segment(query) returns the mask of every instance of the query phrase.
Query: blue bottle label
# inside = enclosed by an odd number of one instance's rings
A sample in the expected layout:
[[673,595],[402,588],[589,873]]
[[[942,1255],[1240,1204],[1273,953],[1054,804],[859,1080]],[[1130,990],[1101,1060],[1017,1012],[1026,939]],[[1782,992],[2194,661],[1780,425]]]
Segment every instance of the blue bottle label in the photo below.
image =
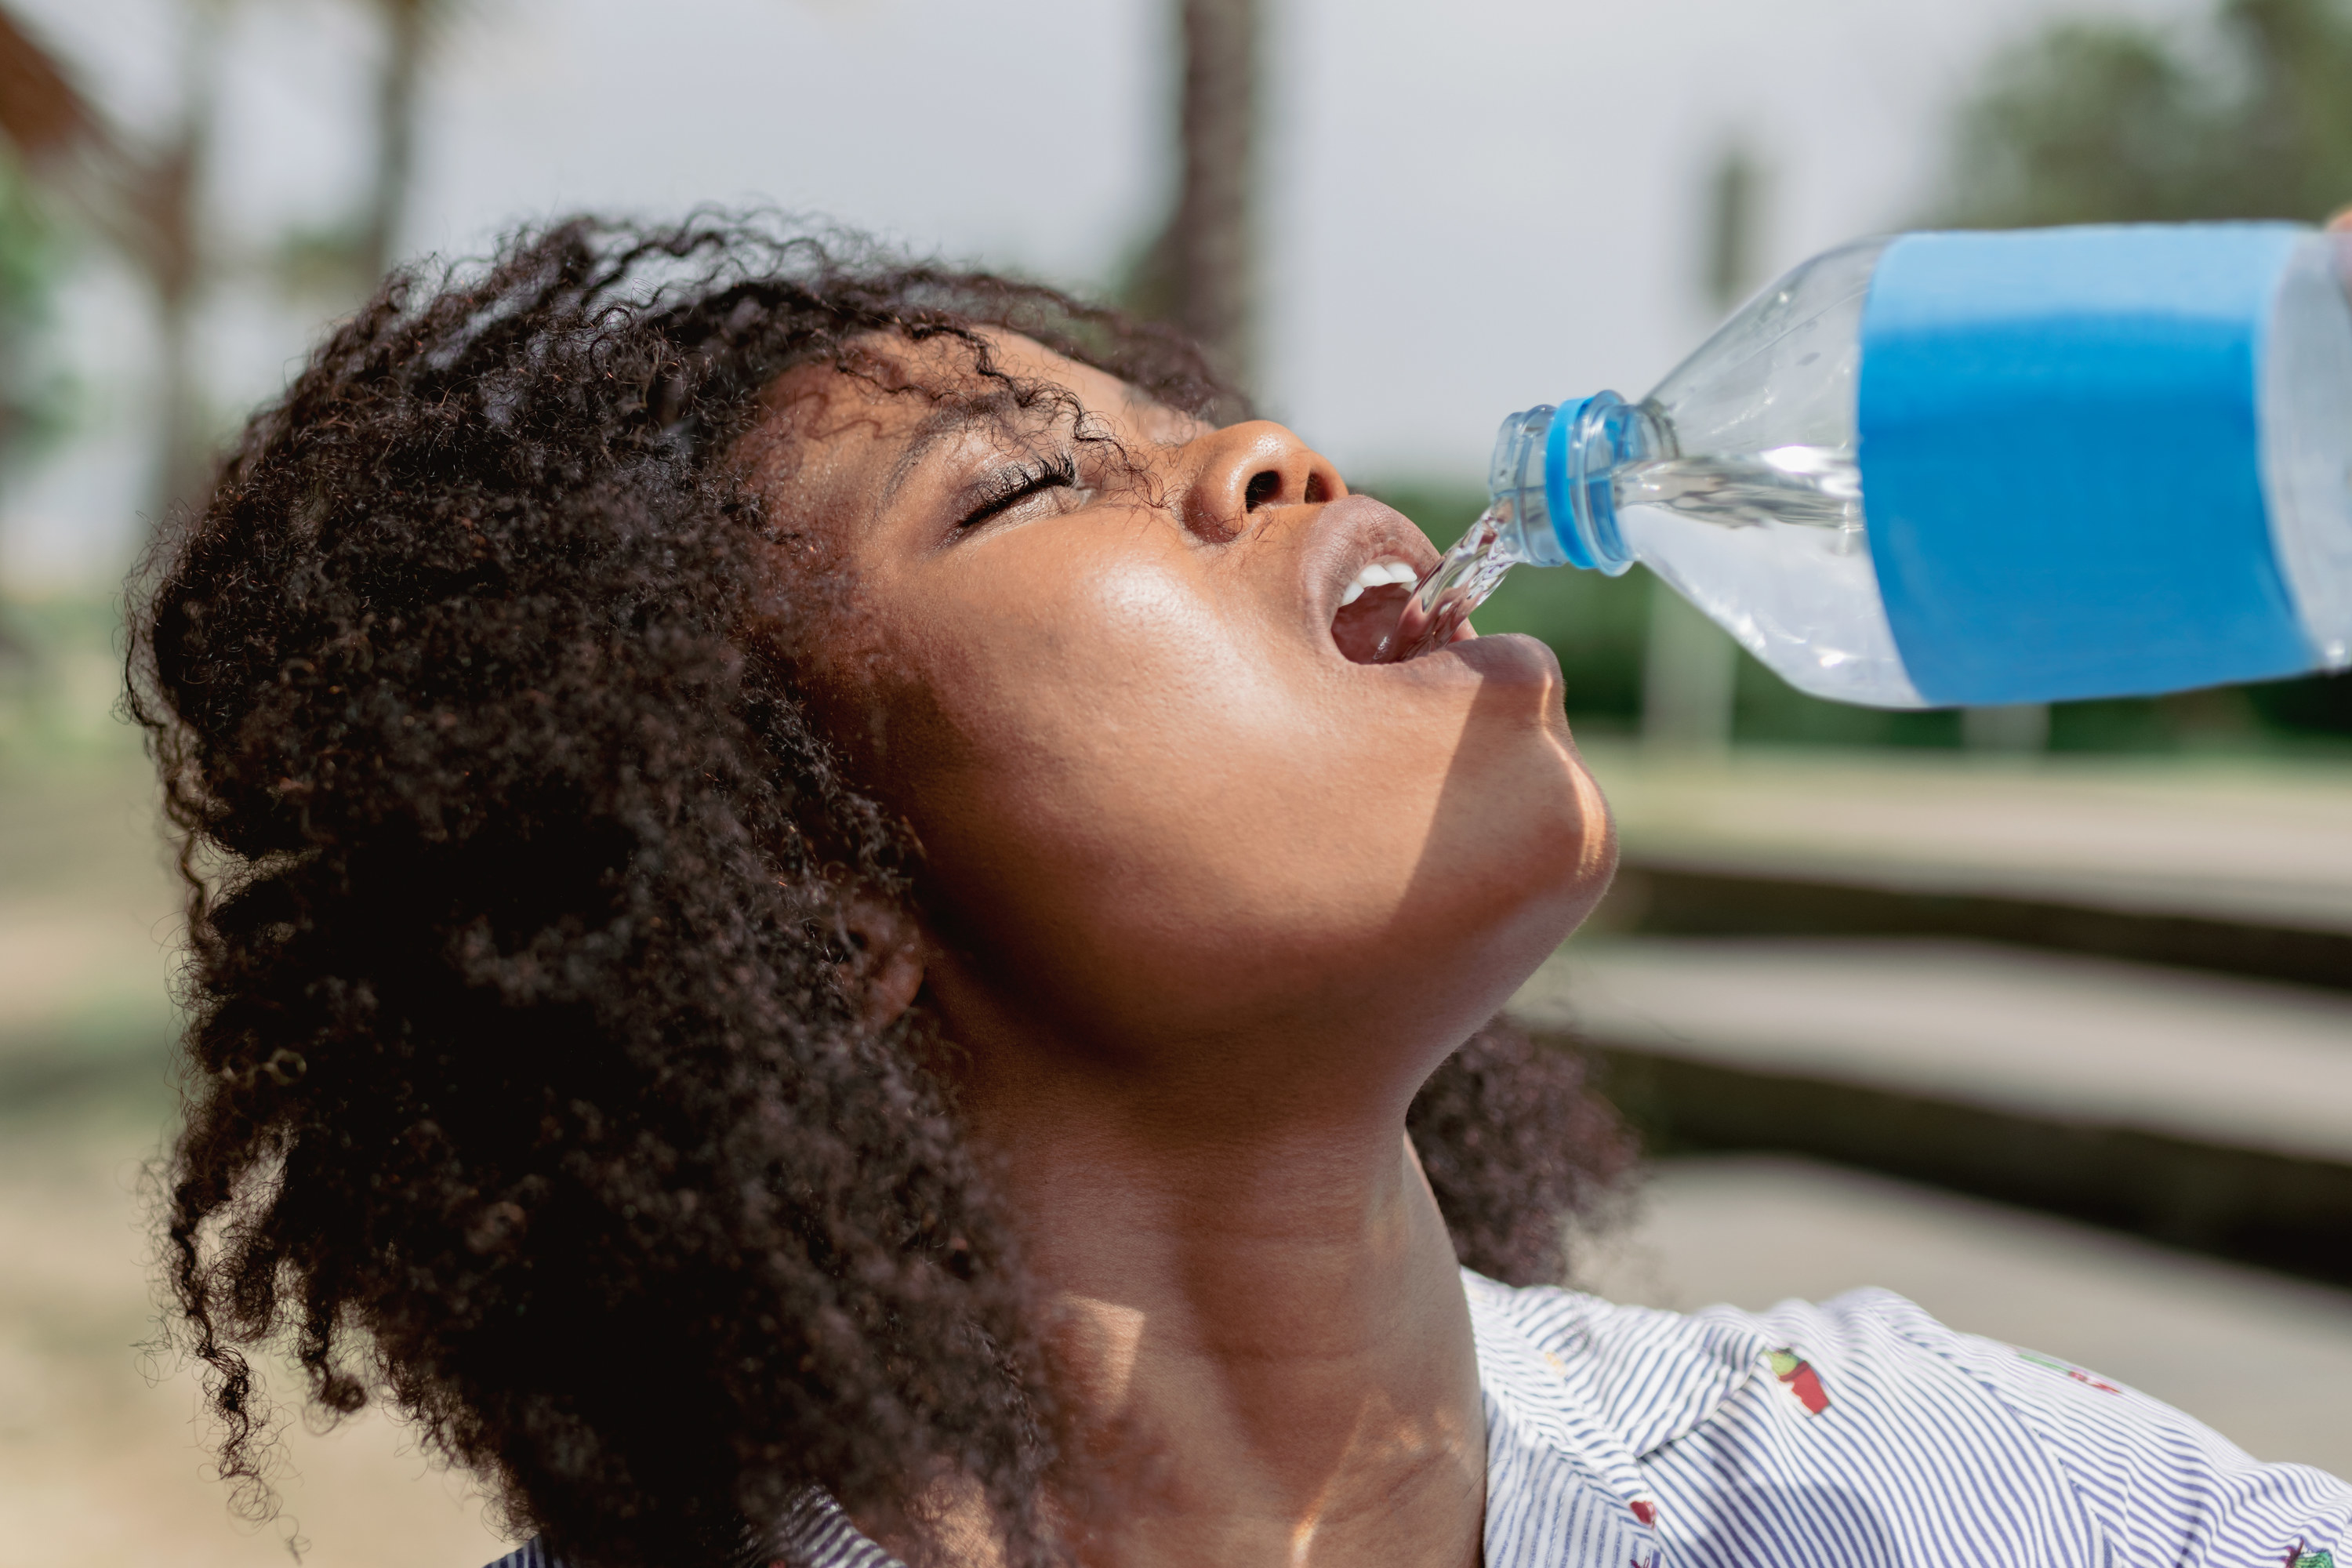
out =
[[2257,406],[2263,336],[2287,259],[2305,231],[2288,224],[2111,226],[1906,236],[1889,246],[1874,274],[1863,321],[1858,408],[1859,454],[1873,560],[1895,641],[1914,686],[1933,704],[1983,705],[2147,693],[2289,675],[2309,668],[2312,658],[2273,549],[2262,489]]

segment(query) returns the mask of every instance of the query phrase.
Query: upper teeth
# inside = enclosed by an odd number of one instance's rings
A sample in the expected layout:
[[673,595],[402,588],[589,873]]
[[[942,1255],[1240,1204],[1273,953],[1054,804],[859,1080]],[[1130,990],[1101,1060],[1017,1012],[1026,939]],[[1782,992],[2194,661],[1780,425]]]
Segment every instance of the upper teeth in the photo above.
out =
[[1387,585],[1411,585],[1419,580],[1420,573],[1402,561],[1381,561],[1364,566],[1349,584],[1340,601],[1341,608],[1352,604],[1368,589]]

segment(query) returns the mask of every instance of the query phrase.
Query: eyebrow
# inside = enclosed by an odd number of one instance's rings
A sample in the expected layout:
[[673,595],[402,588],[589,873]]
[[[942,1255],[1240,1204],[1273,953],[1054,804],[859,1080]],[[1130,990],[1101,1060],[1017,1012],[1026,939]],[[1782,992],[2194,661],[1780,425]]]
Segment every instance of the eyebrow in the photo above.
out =
[[875,512],[885,510],[930,451],[947,439],[979,426],[999,423],[1001,411],[962,404],[935,408],[917,427],[894,461],[876,504]]

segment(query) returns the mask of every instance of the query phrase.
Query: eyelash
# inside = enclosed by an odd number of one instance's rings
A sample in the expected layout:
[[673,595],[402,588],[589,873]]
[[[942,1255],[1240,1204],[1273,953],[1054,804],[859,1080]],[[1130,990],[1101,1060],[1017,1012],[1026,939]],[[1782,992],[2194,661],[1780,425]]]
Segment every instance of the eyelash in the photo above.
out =
[[1079,479],[1075,455],[1066,452],[1044,459],[1034,467],[1022,465],[1000,470],[986,481],[987,495],[959,522],[959,529],[973,528],[1001,514],[1031,497],[1049,489],[1076,487]]

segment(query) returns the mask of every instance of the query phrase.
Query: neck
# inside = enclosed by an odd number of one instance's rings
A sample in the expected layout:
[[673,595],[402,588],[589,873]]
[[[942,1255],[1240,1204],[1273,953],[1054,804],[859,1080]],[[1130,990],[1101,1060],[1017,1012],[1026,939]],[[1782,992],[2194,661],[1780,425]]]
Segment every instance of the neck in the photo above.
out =
[[966,1085],[966,1111],[979,1143],[996,1155],[1031,1272],[1050,1298],[1058,1389],[1071,1415],[1063,1508],[1088,1568],[1197,1564],[1475,1565],[1480,1559],[1486,1437],[1469,1315],[1444,1224],[1402,1128],[1402,1096],[1381,1106],[1276,1105],[1234,1093],[1059,1074],[1031,1053],[988,1050],[980,1058],[1030,1070],[982,1072]]

